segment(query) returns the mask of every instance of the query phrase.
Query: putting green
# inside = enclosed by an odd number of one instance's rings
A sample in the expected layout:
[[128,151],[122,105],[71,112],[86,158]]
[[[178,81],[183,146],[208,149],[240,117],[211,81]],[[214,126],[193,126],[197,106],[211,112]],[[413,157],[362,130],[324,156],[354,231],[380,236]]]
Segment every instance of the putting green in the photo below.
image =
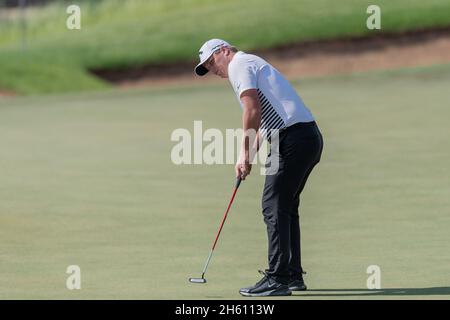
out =
[[[241,299],[237,289],[259,280],[258,270],[266,267],[266,234],[260,211],[260,196],[263,180],[256,166],[249,179],[241,185],[207,273],[208,284],[203,285],[189,284],[188,277],[199,277],[231,192],[234,181],[233,165],[173,165],[170,159],[172,131],[177,128],[193,129],[193,120],[203,120],[203,128],[237,128],[240,124],[240,109],[228,84],[161,90],[114,91],[90,94],[0,99],[0,164],[2,181],[0,185],[0,240],[2,244],[0,270],[0,299]],[[325,145],[322,161],[313,173],[303,195],[301,209],[303,264],[307,272],[306,281],[311,290],[289,299],[448,299],[450,295],[449,175],[450,151],[448,140],[450,67],[433,68],[294,82],[315,115],[324,135]],[[367,290],[367,270],[371,264],[381,267],[381,290]],[[78,265],[81,269],[81,290],[67,290],[68,265]]]

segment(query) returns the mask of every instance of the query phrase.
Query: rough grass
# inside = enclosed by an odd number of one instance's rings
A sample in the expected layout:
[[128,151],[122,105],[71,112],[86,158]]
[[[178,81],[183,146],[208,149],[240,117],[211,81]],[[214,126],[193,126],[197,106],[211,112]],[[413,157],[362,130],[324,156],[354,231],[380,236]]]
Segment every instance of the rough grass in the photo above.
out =
[[[27,14],[28,35],[26,53],[20,54],[22,43],[17,13],[0,15],[0,67],[3,71],[9,63],[16,67],[0,73],[0,86],[24,94],[39,92],[74,91],[97,88],[105,85],[90,76],[86,71],[90,68],[113,68],[152,63],[165,63],[196,60],[198,47],[207,39],[213,37],[225,38],[244,50],[268,47],[294,42],[313,39],[324,39],[372,34],[380,32],[366,29],[367,9],[371,1],[349,0],[342,1],[322,0],[317,1],[307,0],[252,0],[246,1],[234,0],[219,2],[212,0],[156,0],[152,1],[136,0],[123,1],[109,0],[105,1],[85,1],[80,3],[82,11],[82,31],[68,31],[65,26],[66,15],[64,2],[51,5],[42,9],[32,9]],[[391,32],[450,25],[450,3],[445,0],[434,0],[425,2],[418,0],[406,0],[388,1],[377,1],[382,10],[382,32]],[[45,69],[54,64],[58,65],[59,71],[40,74],[36,69]],[[33,68],[30,64],[39,65]]]

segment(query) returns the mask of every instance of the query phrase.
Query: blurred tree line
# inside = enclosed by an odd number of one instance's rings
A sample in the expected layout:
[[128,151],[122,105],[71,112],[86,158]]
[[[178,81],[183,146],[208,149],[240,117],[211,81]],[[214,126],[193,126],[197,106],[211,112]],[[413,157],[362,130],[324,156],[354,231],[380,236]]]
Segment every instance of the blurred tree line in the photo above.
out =
[[51,2],[55,2],[57,0],[0,0],[0,7],[4,7],[11,8],[18,7],[24,4],[26,4],[28,6],[44,5]]

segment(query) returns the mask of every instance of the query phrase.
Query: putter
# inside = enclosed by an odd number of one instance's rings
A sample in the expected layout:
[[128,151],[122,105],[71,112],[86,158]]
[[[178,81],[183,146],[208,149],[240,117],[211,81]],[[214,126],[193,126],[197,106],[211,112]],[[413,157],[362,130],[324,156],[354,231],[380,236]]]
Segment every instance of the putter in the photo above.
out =
[[230,200],[221,223],[217,234],[215,240],[211,249],[208,257],[204,266],[201,278],[189,278],[189,282],[194,283],[198,283],[203,284],[207,282],[205,278],[204,277],[211,258],[219,237],[225,221],[237,191],[241,182],[241,177],[236,178],[236,182],[231,199]]

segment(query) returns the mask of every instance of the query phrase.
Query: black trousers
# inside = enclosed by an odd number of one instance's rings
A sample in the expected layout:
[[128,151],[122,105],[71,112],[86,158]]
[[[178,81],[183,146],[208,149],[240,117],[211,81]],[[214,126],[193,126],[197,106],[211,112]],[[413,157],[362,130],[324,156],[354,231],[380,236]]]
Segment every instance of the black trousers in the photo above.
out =
[[268,262],[269,268],[265,271],[280,282],[285,283],[292,279],[300,277],[303,271],[301,263],[301,253],[299,211],[300,195],[304,188],[308,178],[315,165],[320,161],[323,147],[323,140],[320,131],[315,122],[297,123],[280,132],[278,142],[278,154],[273,152],[274,142],[272,142],[271,151],[267,161],[273,166],[274,161],[273,156],[278,158],[278,168],[273,175],[266,175],[262,203],[262,209],[265,223],[267,227],[268,241]]

